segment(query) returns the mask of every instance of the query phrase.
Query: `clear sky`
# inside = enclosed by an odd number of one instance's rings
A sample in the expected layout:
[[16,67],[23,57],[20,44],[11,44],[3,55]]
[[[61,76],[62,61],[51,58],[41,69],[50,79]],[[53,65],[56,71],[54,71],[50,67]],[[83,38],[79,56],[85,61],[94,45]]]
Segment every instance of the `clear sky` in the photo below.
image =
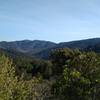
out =
[[17,40],[29,39],[32,40],[36,39],[41,40],[47,40],[56,42],[76,40],[84,39],[89,38],[100,37],[100,0],[0,0],[0,41],[4,40],[8,41]]

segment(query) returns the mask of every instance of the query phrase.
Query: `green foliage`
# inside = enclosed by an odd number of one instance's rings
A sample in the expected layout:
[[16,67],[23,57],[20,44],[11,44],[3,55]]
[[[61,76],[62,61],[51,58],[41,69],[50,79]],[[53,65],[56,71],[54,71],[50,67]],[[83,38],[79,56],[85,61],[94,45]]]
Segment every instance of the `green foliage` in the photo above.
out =
[[35,60],[37,61],[32,61],[32,63],[31,63],[33,67],[32,68],[31,72],[33,75],[34,76],[35,75],[36,76],[39,72],[44,79],[49,79],[52,75],[52,63],[49,61],[39,60]]
[[[100,100],[100,82],[100,57],[98,57],[95,53],[91,52],[81,52],[77,50],[72,50],[62,49],[60,55],[60,51],[59,49],[59,54],[57,50],[57,57],[61,56],[62,52],[62,51],[64,52],[62,57],[61,57],[60,57],[60,61],[63,61],[63,62],[62,64],[61,62],[59,67],[63,70],[62,75],[61,73],[60,78],[58,78],[56,82],[53,86],[53,93],[57,96],[62,100]],[[56,65],[59,65],[59,62],[59,61],[55,60],[55,57],[53,60]],[[55,56],[56,56],[56,55],[52,55]]]
[[[50,97],[50,100],[100,100],[100,56],[93,52],[82,52],[76,49],[75,50],[67,49],[57,49],[51,53],[51,61],[49,61],[33,59],[22,56],[15,57],[12,62],[9,58],[4,56],[5,55],[0,54],[0,100],[48,100]],[[51,85],[52,87],[52,93],[54,94],[51,94]],[[13,65],[17,64],[16,65],[16,66]]]
[[77,50],[72,50],[68,48],[64,49],[58,49],[51,52],[51,56],[50,57],[53,64],[53,73],[57,75],[60,75],[63,71],[64,67],[63,67],[66,63],[66,61],[68,61],[74,57],[72,56],[75,56],[81,53],[80,52],[80,51],[76,49]]
[[12,63],[12,61],[10,61],[7,57],[3,56],[0,56],[0,100],[34,100],[34,98],[36,94],[36,93],[37,92],[33,91],[34,85],[38,83],[40,81],[36,79],[34,79],[27,81],[23,80],[23,78],[18,78],[15,74],[15,68]]
[[46,79],[49,79],[51,77],[52,73],[52,63],[49,61],[42,60],[33,58],[29,58],[21,56],[17,56],[19,57],[14,58],[14,61],[13,59],[15,66],[16,64],[16,74],[20,76],[24,73],[25,80],[26,79],[30,79],[34,76],[38,76],[36,75],[41,74],[42,77]]

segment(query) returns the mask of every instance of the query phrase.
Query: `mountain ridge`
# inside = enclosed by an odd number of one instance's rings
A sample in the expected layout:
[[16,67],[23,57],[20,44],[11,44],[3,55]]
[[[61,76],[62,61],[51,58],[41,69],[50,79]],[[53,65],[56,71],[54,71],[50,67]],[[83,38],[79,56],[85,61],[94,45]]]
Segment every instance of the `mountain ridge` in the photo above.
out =
[[[100,52],[100,45],[99,47],[100,43],[100,38],[93,38],[89,39],[79,40],[74,41],[64,42],[57,43],[48,41],[40,40],[29,40],[13,41],[9,41],[11,42],[4,41],[0,42],[0,48],[6,50],[8,50],[9,52],[9,50],[14,52],[14,51],[26,54],[26,55],[39,57],[42,58],[47,58],[48,54],[52,51],[51,50],[62,48],[69,48],[73,49],[78,48],[78,49],[87,50],[87,51],[89,50],[93,51],[91,50],[98,52]],[[96,47],[96,51],[95,49]]]

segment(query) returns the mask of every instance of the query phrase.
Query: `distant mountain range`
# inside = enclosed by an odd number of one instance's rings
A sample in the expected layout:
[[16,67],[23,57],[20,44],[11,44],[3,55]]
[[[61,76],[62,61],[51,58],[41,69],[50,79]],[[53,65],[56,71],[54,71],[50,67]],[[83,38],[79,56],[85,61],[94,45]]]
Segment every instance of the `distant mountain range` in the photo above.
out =
[[36,56],[34,57],[43,58],[48,58],[48,56],[51,51],[51,50],[59,48],[70,48],[74,49],[77,48],[83,50],[91,51],[100,52],[100,38],[95,38],[91,39],[79,40],[78,41],[64,42],[58,43],[58,44],[53,42],[47,41],[33,40],[35,41],[27,40],[18,41],[8,42],[4,41],[0,42],[0,50],[5,52],[11,55],[22,54],[27,55],[32,57]]

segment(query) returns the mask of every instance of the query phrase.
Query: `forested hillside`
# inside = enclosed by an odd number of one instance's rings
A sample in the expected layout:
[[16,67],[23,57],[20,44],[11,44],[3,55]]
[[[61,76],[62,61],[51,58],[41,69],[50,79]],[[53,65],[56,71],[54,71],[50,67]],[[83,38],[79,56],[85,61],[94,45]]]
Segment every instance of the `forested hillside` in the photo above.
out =
[[46,49],[52,48],[52,47],[56,46],[56,43],[51,42],[47,41],[33,40],[35,41],[27,40],[21,40],[23,41],[19,41],[7,42],[6,41],[0,42],[0,48],[3,49],[17,52],[24,53],[30,55],[28,54],[32,55]]
[[77,48],[81,50],[90,51],[94,51],[99,53],[100,51],[100,45],[99,47],[100,42],[100,38],[92,38],[94,39],[89,39],[76,41],[66,42],[56,43],[48,41],[33,40],[35,41],[27,40],[20,41],[6,42],[7,41],[0,42],[0,48],[1,50],[6,52],[7,53],[12,56],[13,55],[22,55],[20,54],[32,57],[35,57],[44,59],[48,59],[49,57],[50,52],[53,50],[61,48],[68,48],[75,49]]

